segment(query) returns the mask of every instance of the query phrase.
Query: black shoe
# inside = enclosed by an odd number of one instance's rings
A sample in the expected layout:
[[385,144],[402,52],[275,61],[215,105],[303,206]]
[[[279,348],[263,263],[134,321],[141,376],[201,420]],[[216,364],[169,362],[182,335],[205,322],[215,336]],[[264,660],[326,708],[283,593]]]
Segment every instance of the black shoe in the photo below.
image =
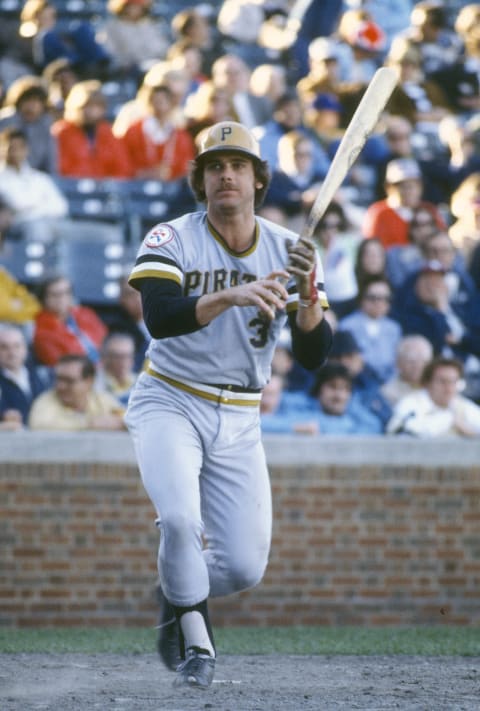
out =
[[177,674],[174,683],[175,686],[195,686],[203,688],[208,688],[211,684],[213,679],[215,668],[215,658],[206,653],[197,650],[197,648],[188,648],[186,654],[186,659],[180,665],[177,670]]
[[158,652],[163,663],[169,670],[175,671],[182,661],[180,654],[179,630],[173,607],[170,604],[165,598],[159,586],[157,589],[157,598],[160,605],[159,634],[157,642],[157,646]]

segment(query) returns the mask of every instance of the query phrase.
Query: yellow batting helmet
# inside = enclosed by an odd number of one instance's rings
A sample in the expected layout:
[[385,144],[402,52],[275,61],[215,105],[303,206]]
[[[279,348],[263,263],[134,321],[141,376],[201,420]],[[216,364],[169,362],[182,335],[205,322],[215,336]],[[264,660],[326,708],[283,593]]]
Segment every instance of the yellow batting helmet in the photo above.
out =
[[199,147],[198,158],[202,158],[215,152],[226,151],[232,151],[242,153],[256,160],[261,160],[259,144],[250,131],[240,123],[232,121],[224,121],[215,124],[209,128],[203,131],[199,139]]

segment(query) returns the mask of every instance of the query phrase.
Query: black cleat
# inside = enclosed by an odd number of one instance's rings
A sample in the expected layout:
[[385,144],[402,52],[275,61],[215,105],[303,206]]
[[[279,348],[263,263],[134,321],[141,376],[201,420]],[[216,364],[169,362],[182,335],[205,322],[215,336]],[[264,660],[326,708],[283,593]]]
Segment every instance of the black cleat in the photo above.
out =
[[182,661],[180,654],[180,648],[179,631],[174,609],[166,599],[163,594],[159,586],[157,589],[157,598],[160,605],[159,634],[157,642],[157,648],[161,659],[166,668],[174,672]]
[[215,658],[194,648],[189,648],[186,653],[186,658],[180,665],[177,670],[177,674],[174,683],[175,686],[194,686],[202,688],[208,688],[211,684],[213,679],[215,668]]

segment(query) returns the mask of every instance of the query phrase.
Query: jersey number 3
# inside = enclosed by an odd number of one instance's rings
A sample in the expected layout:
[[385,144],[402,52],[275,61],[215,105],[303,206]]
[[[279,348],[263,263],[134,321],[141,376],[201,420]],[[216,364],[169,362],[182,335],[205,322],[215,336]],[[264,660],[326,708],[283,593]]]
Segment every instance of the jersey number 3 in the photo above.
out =
[[266,345],[268,337],[269,325],[268,320],[260,317],[256,317],[249,322],[248,327],[255,330],[255,335],[249,339],[250,343],[256,348],[262,348]]

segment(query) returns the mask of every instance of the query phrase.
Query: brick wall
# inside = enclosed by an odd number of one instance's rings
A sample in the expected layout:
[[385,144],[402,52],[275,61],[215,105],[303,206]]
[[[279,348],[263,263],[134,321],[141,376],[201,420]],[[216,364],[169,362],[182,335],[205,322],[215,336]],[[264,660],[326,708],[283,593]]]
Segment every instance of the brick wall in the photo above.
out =
[[[397,440],[271,439],[266,442],[273,489],[274,525],[271,557],[265,580],[255,590],[211,602],[215,625],[258,624],[478,624],[480,618],[480,452],[478,444],[469,442],[421,443],[407,439],[407,448]],[[0,626],[99,625],[155,625],[156,612],[154,591],[157,538],[152,507],[143,490],[127,435],[46,437],[30,434],[0,436]]]

